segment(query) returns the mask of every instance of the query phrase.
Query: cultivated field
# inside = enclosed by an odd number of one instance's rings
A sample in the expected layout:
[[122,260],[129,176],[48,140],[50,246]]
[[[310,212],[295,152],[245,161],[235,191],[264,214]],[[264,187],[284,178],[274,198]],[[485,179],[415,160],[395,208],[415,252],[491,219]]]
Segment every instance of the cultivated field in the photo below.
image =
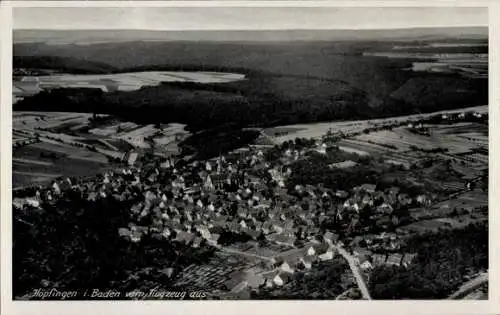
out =
[[14,188],[35,184],[43,184],[61,176],[87,176],[115,168],[122,163],[128,163],[127,157],[129,152],[139,156],[138,151],[154,146],[157,152],[173,154],[178,152],[177,144],[190,134],[184,130],[185,125],[179,124],[172,124],[162,125],[157,128],[153,125],[138,125],[134,123],[114,120],[104,115],[100,116],[101,120],[92,121],[92,114],[53,112],[13,112],[13,182]]
[[149,72],[141,72],[110,74],[94,75],[57,74],[48,76],[28,77],[24,77],[19,81],[14,81],[14,95],[32,95],[38,93],[43,89],[64,88],[95,88],[100,89],[106,92],[119,91],[130,91],[137,90],[145,86],[153,86],[158,85],[163,82],[185,82],[208,83],[225,83],[244,79],[246,75],[231,73],[203,72],[151,71]]
[[[446,149],[449,154],[459,154],[466,153],[478,147],[482,144],[487,144],[487,127],[476,124],[464,124],[460,123],[456,125],[422,125],[427,128],[431,131],[429,136],[413,133],[406,127],[395,128],[390,131],[386,130],[373,132],[356,136],[354,139],[370,143],[375,143],[384,146],[392,146],[395,150],[404,152],[411,150],[412,145],[425,150]],[[483,132],[472,134],[462,134],[461,131],[465,129],[471,130],[481,128]],[[473,140],[477,138],[477,142]]]
[[97,153],[78,149],[73,147],[57,146],[47,143],[39,143],[32,145],[24,146],[13,151],[13,186],[14,188],[36,184],[45,184],[60,176],[71,177],[89,176],[103,172],[112,168],[105,157]]

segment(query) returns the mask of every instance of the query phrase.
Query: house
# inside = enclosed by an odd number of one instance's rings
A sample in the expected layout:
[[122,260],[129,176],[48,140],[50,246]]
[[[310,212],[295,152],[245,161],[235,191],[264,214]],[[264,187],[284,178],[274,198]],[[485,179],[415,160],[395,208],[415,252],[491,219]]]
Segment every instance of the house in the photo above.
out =
[[168,227],[164,227],[161,231],[161,235],[166,239],[170,239],[169,238],[172,233],[172,232]]
[[373,255],[372,256],[372,265],[375,266],[380,266],[385,264],[387,257],[387,255],[383,254],[375,254]]
[[351,160],[346,160],[346,161],[335,163],[329,165],[330,168],[337,168],[344,169],[356,166],[359,164]]
[[249,214],[249,213],[248,209],[243,207],[239,207],[237,211],[237,213],[238,217],[243,218],[247,218]]
[[293,274],[285,272],[279,272],[279,274],[278,274],[280,279],[282,280],[284,284],[288,283],[292,280],[293,276]]
[[179,231],[176,236],[175,241],[180,242],[185,244],[189,244],[190,243],[194,240],[195,236],[195,235],[189,232],[183,231]]
[[210,162],[208,161],[206,161],[205,165],[205,169],[207,172],[211,172],[212,170],[212,166]]
[[364,184],[360,186],[359,189],[368,193],[374,193],[376,190],[376,185],[370,184]]
[[204,185],[204,188],[209,190],[213,190],[215,188],[214,186],[211,178],[209,174],[206,178]]
[[59,184],[57,182],[53,182],[52,188],[55,194],[60,194],[61,192],[61,190]]
[[333,259],[335,255],[334,249],[330,248],[322,254],[321,253],[318,257],[320,261],[328,261]]
[[278,244],[289,246],[294,246],[294,244],[296,240],[296,236],[292,233],[272,233],[274,234],[270,234],[266,235],[266,239],[269,241],[274,242]]
[[200,233],[201,236],[206,239],[210,239],[211,234],[208,227],[206,225],[200,224],[196,224],[195,226],[195,230],[199,233]]
[[[272,278],[265,278],[264,287],[270,289],[268,288],[273,288],[275,286],[274,279]],[[281,286],[283,284],[282,282]]]
[[263,224],[262,222],[257,220],[254,218],[252,218],[254,230],[260,232],[261,232]]
[[272,227],[273,231],[277,233],[282,233],[284,230],[283,224],[280,222],[278,222],[274,221]]
[[348,197],[349,195],[346,191],[338,190],[337,192],[336,190],[335,196],[338,198],[344,199]]
[[160,273],[164,274],[165,275],[169,278],[171,278],[174,272],[174,269],[170,267],[171,268],[165,268],[161,270],[160,269]]
[[306,255],[308,256],[312,256],[316,255],[316,249],[315,251],[314,246],[310,246],[306,251]]
[[405,253],[402,259],[401,264],[402,265],[405,267],[409,267],[415,259],[417,255],[416,253],[411,253],[413,254],[407,253]]
[[431,203],[430,199],[425,195],[418,195],[416,199],[417,202],[422,205],[430,205]]
[[324,242],[330,245],[332,245],[337,242],[339,236],[338,235],[333,233],[329,231],[327,231],[323,236],[323,238]]
[[217,242],[220,237],[220,234],[214,233],[213,232],[207,240],[207,243],[213,246],[216,246],[218,243]]
[[391,214],[393,212],[393,208],[390,204],[384,203],[377,207],[376,212],[380,214]]
[[285,284],[285,280],[286,278],[278,271],[272,271],[274,272],[270,272],[263,275],[264,281],[264,286],[267,288],[279,287],[284,285]]
[[366,195],[362,198],[361,202],[363,206],[370,205],[368,206],[373,206],[374,202],[373,203],[373,198],[367,195]]
[[203,243],[204,239],[201,237],[197,237],[193,240],[192,247],[197,248],[199,248]]
[[[271,283],[270,287],[277,286],[283,286],[285,282],[279,274],[277,274],[271,279],[270,283]],[[269,288],[269,285],[268,286]]]
[[366,260],[360,264],[360,268],[363,270],[369,270],[373,268],[373,267],[369,260]]
[[227,223],[227,227],[231,232],[235,233],[239,233],[241,229],[241,228],[240,224],[236,221],[232,221]]
[[204,207],[204,205],[201,199],[199,199],[196,203],[197,207],[202,208]]
[[271,233],[272,225],[273,224],[269,221],[265,221],[262,225],[262,228],[261,229],[264,234],[268,234]]
[[392,187],[388,190],[389,194],[394,195],[398,195],[400,191],[400,188],[396,187]]
[[411,198],[409,198],[408,194],[403,193],[398,195],[398,201],[402,204],[404,205],[412,203],[411,202]]
[[395,266],[399,266],[401,265],[402,257],[403,257],[401,254],[397,253],[395,254],[393,254],[389,255],[386,261],[386,264],[389,265]]
[[285,261],[279,266],[279,270],[281,270],[283,272],[293,274],[294,272],[294,270],[287,261]]
[[239,226],[240,224],[241,228],[246,229],[247,227],[247,225],[245,221],[243,220],[242,219],[239,223]]
[[246,230],[245,228],[243,232],[248,235],[254,240],[257,240],[261,234],[259,231],[250,229],[247,228]]
[[294,221],[291,219],[286,219],[284,223],[282,224],[282,228],[286,231],[291,231],[293,229],[294,225]]
[[313,259],[309,257],[301,257],[299,260],[298,267],[300,268],[304,268],[304,269],[308,270],[312,268]]
[[275,218],[276,217],[277,217],[280,211],[280,209],[276,207],[272,209],[268,212],[268,217],[271,219]]
[[357,248],[353,251],[353,255],[356,262],[360,264],[367,260],[371,256],[371,252],[370,251],[363,248]]
[[245,271],[244,278],[247,281],[248,287],[253,288],[257,288],[264,284],[265,284],[265,279],[262,275],[257,273],[256,270],[250,269]]
[[326,154],[327,145],[324,143],[320,145],[316,150],[316,152],[320,153],[321,154]]

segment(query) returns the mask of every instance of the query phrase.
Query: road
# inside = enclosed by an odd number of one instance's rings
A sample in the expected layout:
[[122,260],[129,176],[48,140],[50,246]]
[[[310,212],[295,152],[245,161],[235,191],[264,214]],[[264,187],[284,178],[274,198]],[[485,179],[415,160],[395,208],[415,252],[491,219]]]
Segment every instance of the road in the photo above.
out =
[[486,271],[485,273],[481,273],[476,277],[470,280],[465,283],[454,293],[447,298],[448,299],[460,299],[464,297],[475,290],[479,288],[483,285],[488,283],[488,278],[489,280],[488,274]]
[[348,263],[355,278],[358,286],[362,294],[363,298],[367,300],[371,300],[371,297],[369,291],[358,267],[354,259],[346,250],[339,246],[335,246],[339,252],[344,258]]

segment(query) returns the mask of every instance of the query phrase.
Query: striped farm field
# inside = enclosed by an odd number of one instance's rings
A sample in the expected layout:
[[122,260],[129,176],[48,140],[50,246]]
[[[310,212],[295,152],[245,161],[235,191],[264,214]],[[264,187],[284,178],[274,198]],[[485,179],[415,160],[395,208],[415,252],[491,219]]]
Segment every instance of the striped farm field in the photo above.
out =
[[202,72],[194,71],[190,72],[176,71],[145,71],[143,72],[135,72],[111,74],[87,75],[63,74],[57,74],[46,76],[31,77],[27,76],[20,81],[15,81],[13,84],[14,95],[26,93],[33,95],[38,93],[44,89],[59,88],[95,88],[100,89],[105,92],[110,92],[119,90],[126,91],[137,90],[145,86],[155,86],[165,82],[185,82],[208,83],[226,83],[245,79],[245,75],[234,73],[226,73]]
[[[114,168],[107,161],[105,157],[99,162],[93,159],[83,157],[75,159],[69,156],[58,155],[54,158],[46,156],[49,152],[43,149],[31,148],[31,145],[19,149],[13,152],[13,187],[27,186],[33,184],[47,183],[59,176],[87,176],[104,172]],[[41,153],[46,155],[40,156]]]
[[38,151],[38,155],[51,152],[57,155],[57,156],[66,157],[73,159],[80,159],[97,162],[98,163],[107,163],[107,159],[102,155],[98,153],[90,151],[86,149],[72,146],[66,144],[58,143],[57,144],[51,143],[42,142],[38,143],[32,144],[26,147],[21,148],[14,153],[21,155],[28,150],[33,150]]

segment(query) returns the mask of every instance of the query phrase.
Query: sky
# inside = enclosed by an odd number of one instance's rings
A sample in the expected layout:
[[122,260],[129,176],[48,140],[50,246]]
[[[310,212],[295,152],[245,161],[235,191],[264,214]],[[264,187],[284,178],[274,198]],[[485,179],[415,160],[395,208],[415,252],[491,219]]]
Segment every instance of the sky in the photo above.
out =
[[89,7],[43,8],[14,8],[14,29],[49,29],[66,30],[89,29],[126,29],[149,30],[256,30],[311,29],[387,29],[429,27],[480,26],[488,26],[488,8],[444,7],[394,8],[312,7],[281,8],[259,7],[230,7],[133,7],[117,8]]

